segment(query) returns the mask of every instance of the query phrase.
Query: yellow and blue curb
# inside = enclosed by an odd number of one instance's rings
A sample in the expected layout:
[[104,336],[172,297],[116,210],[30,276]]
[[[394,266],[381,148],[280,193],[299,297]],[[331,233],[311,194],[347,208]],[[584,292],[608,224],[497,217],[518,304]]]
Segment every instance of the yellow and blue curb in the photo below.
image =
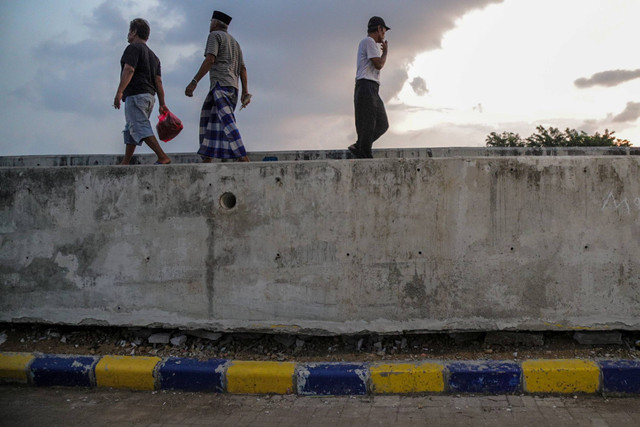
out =
[[307,396],[447,393],[462,394],[559,394],[594,393],[640,395],[640,360],[588,360],[578,359],[510,361],[431,361],[375,363],[312,363],[241,361],[221,359],[200,360],[174,357],[166,358],[134,356],[77,356],[0,352],[0,383],[20,383],[39,386],[111,387],[138,390],[179,390],[183,391],[246,394],[295,394]]

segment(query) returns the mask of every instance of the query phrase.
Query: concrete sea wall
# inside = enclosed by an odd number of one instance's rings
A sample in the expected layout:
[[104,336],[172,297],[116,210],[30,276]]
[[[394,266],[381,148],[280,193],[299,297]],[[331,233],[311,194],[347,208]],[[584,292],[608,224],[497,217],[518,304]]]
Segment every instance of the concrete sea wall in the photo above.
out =
[[369,331],[381,333],[431,331],[615,329],[640,330],[640,158],[628,150],[622,155],[518,155],[441,156],[419,154],[412,157],[388,157],[371,160],[325,160],[147,166],[47,166],[45,160],[4,158],[0,171],[0,321],[31,321],[73,324],[156,326],[199,329],[331,334]]

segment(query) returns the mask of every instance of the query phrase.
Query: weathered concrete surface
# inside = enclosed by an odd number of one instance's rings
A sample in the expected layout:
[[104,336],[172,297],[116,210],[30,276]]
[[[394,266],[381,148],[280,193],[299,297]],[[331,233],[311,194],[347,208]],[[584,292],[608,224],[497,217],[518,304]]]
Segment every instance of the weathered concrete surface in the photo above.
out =
[[148,325],[209,329],[333,333],[464,330],[640,329],[640,156],[579,156],[381,159],[358,161],[267,162],[159,166],[0,168],[0,321],[39,321],[75,324]]
[[[377,149],[373,151],[374,158],[414,158],[489,157],[526,156],[640,156],[640,147],[560,147],[514,148],[492,147],[435,147],[433,148],[415,148]],[[52,155],[48,156],[10,156],[0,157],[0,167],[39,167],[62,166],[93,166],[116,165],[122,160],[123,155]],[[350,153],[346,150],[284,151],[254,152],[247,153],[252,161],[294,161],[351,159]],[[170,153],[172,163],[201,163],[201,157],[194,153]],[[132,160],[132,164],[153,164],[157,159],[154,154],[137,154]]]

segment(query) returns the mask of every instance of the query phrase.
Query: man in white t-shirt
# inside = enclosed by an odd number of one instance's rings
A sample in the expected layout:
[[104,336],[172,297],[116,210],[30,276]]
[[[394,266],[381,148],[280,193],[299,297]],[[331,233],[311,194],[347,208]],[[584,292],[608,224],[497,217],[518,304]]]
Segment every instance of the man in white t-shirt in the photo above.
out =
[[385,37],[386,31],[390,29],[381,17],[375,16],[368,21],[368,36],[361,41],[358,48],[356,82],[354,94],[355,120],[358,141],[347,148],[357,158],[373,158],[372,151],[372,145],[378,138],[386,132],[389,126],[385,108],[382,100],[379,95],[380,77],[380,71],[386,63],[388,47]]

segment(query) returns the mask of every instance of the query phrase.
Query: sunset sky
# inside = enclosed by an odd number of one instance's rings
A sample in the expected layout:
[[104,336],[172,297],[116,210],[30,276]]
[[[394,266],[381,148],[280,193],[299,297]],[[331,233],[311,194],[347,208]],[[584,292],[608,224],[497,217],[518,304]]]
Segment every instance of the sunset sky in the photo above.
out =
[[[151,22],[149,45],[161,59],[168,107],[184,121],[185,129],[176,139],[162,146],[170,153],[197,151],[199,111],[209,86],[204,78],[191,99],[184,96],[184,89],[201,64],[212,10],[219,9],[234,17],[229,30],[243,48],[253,101],[247,109],[237,112],[238,124],[248,151],[323,149],[342,149],[354,142],[353,95],[357,44],[366,34],[366,23],[372,15],[382,16],[388,24],[389,57],[381,75],[381,93],[386,104],[391,128],[373,148],[465,146],[483,146],[488,133],[510,131],[529,136],[538,125],[580,129],[589,133],[616,130],[616,136],[640,145],[640,64],[631,48],[640,37],[640,28],[634,19],[640,15],[640,2],[625,0],[436,0],[395,1],[271,0],[267,1],[137,0],[113,1],[94,0],[0,1],[0,98],[0,155],[65,154],[116,154],[124,152],[122,133],[125,114],[112,108],[129,21],[140,16]],[[151,121],[156,122],[157,106]],[[151,152],[145,147],[137,152]]]

